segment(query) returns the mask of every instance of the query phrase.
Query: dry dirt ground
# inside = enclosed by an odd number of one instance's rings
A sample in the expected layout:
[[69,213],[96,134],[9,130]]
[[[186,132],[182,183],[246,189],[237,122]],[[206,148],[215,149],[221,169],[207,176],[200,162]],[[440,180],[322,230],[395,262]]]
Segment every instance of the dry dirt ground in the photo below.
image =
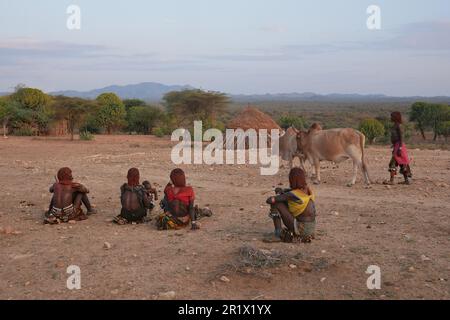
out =
[[[269,244],[262,241],[264,234],[273,231],[265,200],[276,186],[287,183],[287,169],[281,170],[278,175],[261,177],[257,166],[184,166],[190,184],[195,187],[199,204],[211,206],[214,217],[202,220],[201,231],[158,232],[153,224],[118,226],[108,221],[119,212],[119,186],[124,182],[127,169],[133,166],[139,167],[143,177],[158,185],[159,191],[168,181],[168,174],[174,167],[170,159],[171,144],[168,139],[143,136],[97,136],[95,141],[87,142],[47,138],[12,138],[0,140],[0,227],[4,228],[0,236],[0,299],[158,299],[161,293],[173,291],[178,299],[450,299],[450,151],[410,150],[413,160],[414,184],[410,186],[396,185],[388,188],[380,183],[388,174],[386,170],[390,155],[389,148],[369,147],[366,154],[372,179],[378,182],[369,189],[364,188],[359,174],[358,184],[351,189],[345,186],[351,174],[351,163],[347,162],[336,168],[331,164],[323,163],[323,184],[315,187],[317,194],[317,239],[310,244]],[[86,221],[56,226],[42,225],[42,215],[50,199],[48,189],[58,168],[70,165],[77,180],[91,188],[90,197],[100,213]],[[281,263],[270,268],[254,269],[233,269],[243,246],[277,251],[286,257]],[[382,279],[381,290],[368,290],[366,269],[371,265],[380,266]],[[81,269],[81,290],[68,290],[66,267],[77,264]],[[109,251],[103,247],[106,241],[112,245]]]

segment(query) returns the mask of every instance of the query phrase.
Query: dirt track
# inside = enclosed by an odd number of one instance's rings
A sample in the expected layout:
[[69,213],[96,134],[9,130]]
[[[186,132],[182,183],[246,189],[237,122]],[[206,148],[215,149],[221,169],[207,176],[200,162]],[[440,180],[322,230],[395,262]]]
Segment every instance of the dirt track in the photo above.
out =
[[[184,166],[190,184],[195,187],[199,205],[210,205],[215,215],[202,221],[202,230],[196,231],[157,232],[152,224],[119,227],[107,221],[119,212],[119,187],[124,182],[127,168],[138,166],[143,177],[159,185],[159,190],[167,183],[170,170],[174,167],[170,160],[170,144],[167,139],[137,136],[99,136],[92,142],[71,142],[61,139],[10,138],[0,141],[0,227],[11,226],[19,234],[0,234],[0,299],[155,299],[160,292],[175,291],[177,299],[411,299],[450,299],[450,151],[411,150],[413,159],[414,184],[410,186],[395,185],[388,189],[380,183],[388,174],[386,168],[389,158],[389,148],[368,147],[367,156],[372,179],[379,182],[368,189],[364,188],[359,177],[357,186],[351,189],[344,186],[351,176],[351,163],[347,162],[334,169],[332,164],[323,163],[322,185],[316,187],[318,213],[317,238],[311,245],[268,244],[261,241],[265,233],[272,231],[272,224],[267,216],[268,208],[263,204],[273,187],[287,183],[287,169],[272,177],[261,177],[257,166]],[[42,225],[42,216],[50,198],[48,190],[58,167],[71,166],[77,180],[91,188],[91,198],[100,213],[86,221],[58,226]],[[278,267],[240,274],[223,267],[235,260],[239,249],[245,244],[262,249],[276,249],[288,256],[288,260]],[[367,290],[365,271],[369,265],[378,265],[382,272],[382,290]],[[82,289],[71,291],[66,288],[66,268],[70,265],[80,265]],[[113,245],[110,250],[103,249],[104,241]],[[231,282],[224,282],[219,279],[225,274]]]

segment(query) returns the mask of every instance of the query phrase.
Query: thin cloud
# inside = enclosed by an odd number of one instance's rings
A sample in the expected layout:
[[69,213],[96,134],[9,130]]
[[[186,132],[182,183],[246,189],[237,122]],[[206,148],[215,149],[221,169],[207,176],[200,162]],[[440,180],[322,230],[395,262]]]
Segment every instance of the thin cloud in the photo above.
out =
[[388,37],[374,41],[342,41],[330,43],[287,45],[274,50],[270,50],[259,52],[256,50],[249,50],[245,53],[236,53],[212,55],[203,55],[202,58],[209,60],[236,61],[256,61],[296,61],[305,59],[312,55],[330,54],[341,52],[378,50],[383,51],[404,50],[415,54],[439,51],[446,51],[450,50],[450,21],[426,21],[424,22],[408,24],[396,29],[390,31],[391,35]]

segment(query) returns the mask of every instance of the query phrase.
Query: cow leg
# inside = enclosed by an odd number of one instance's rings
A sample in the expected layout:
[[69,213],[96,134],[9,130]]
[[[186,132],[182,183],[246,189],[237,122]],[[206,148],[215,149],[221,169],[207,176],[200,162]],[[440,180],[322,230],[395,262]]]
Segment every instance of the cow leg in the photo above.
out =
[[317,185],[320,184],[321,180],[320,173],[320,161],[317,160],[315,161],[314,162],[315,176],[313,178],[313,183]]
[[353,160],[353,175],[351,180],[347,185],[347,186],[352,187],[354,185],[355,185],[357,177],[358,168],[360,168],[362,167],[361,163],[356,162],[358,161]]
[[368,166],[364,163],[363,162],[361,168],[362,170],[365,182],[365,183],[368,187],[371,183],[368,170],[367,167]]

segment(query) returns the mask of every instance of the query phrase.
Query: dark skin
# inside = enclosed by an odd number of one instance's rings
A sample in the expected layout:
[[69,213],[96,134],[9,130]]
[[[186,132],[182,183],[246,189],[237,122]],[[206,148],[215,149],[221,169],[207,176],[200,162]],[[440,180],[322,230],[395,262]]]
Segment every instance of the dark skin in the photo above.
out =
[[[402,131],[399,123],[397,122],[392,118],[391,117],[391,121],[394,122],[394,126],[391,133],[391,142],[394,146],[396,143],[400,143],[400,146],[403,144],[403,140]],[[401,148],[398,149],[397,154],[399,156],[401,156],[402,152],[401,153]]]
[[[287,227],[290,232],[294,232],[294,219],[300,222],[311,222],[315,220],[315,213],[314,204],[312,200],[309,203],[306,209],[301,215],[296,218],[295,219],[288,209],[287,202],[290,200],[299,200],[294,195],[286,191],[290,190],[283,190],[277,189],[276,192],[281,193],[276,196],[268,198],[266,202],[276,209],[280,214],[281,218],[274,218],[274,225],[276,230],[280,230],[282,226],[281,223],[283,223]],[[307,194],[311,194],[309,188],[300,189]]]
[[[196,230],[200,229],[200,226],[197,224],[195,215],[194,204],[194,200],[191,200],[188,206],[188,213],[190,217],[191,221],[191,230]],[[174,194],[178,194],[181,190],[182,189],[178,187],[174,187],[172,183],[170,181],[167,186],[170,187],[172,187],[174,191]]]
[[154,195],[154,199],[157,200],[158,200],[158,194],[156,188],[152,188],[152,187],[149,181],[145,181],[144,180],[143,185],[146,189],[149,195]]
[[[141,205],[139,200],[136,194],[132,192],[125,192],[122,197],[122,206],[125,210],[130,211],[135,211],[139,209],[140,209]],[[155,198],[157,201],[157,197],[156,190],[152,189],[150,184],[147,180],[143,184],[146,189],[146,191],[144,194],[143,199],[144,207],[146,208],[150,208],[151,206],[152,196],[151,194],[155,193]]]
[[64,208],[69,206],[73,204],[75,208],[81,208],[82,203],[83,205],[84,203],[88,211],[93,211],[89,200],[86,194],[90,192],[84,185],[77,183],[66,184],[56,183],[52,186],[51,186],[49,191],[54,194],[51,201],[49,209],[53,207],[60,208]]

